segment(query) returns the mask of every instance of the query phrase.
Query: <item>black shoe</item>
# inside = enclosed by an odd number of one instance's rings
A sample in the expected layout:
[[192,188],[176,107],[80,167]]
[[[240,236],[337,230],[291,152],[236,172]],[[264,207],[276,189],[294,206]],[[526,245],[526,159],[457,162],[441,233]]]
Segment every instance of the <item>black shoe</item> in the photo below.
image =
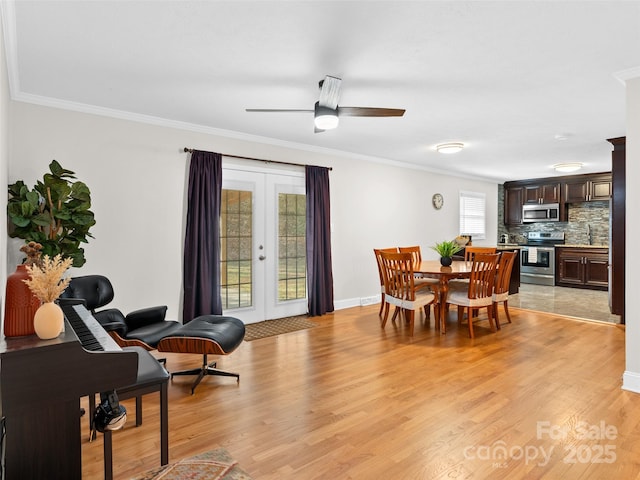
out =
[[101,393],[102,402],[96,408],[94,419],[94,429],[101,432],[108,430],[117,430],[122,428],[126,422],[126,410],[124,406],[120,405],[117,396],[115,392],[111,392],[103,396]]

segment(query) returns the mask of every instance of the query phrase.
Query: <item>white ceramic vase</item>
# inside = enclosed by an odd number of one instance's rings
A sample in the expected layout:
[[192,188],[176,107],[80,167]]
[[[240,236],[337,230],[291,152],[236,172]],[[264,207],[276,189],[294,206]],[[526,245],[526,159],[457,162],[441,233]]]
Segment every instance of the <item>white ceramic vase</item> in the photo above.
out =
[[64,315],[62,309],[56,303],[50,302],[42,304],[35,313],[34,322],[34,328],[38,337],[43,340],[55,338],[61,333],[64,322]]

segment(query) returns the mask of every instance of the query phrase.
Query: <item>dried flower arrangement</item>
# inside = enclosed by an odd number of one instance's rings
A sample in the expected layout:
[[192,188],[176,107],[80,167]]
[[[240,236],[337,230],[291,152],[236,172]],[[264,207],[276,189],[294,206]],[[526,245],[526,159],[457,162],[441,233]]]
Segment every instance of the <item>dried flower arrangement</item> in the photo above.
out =
[[62,259],[61,255],[59,254],[52,259],[46,254],[41,260],[40,265],[36,264],[28,265],[27,269],[31,277],[23,281],[37,298],[43,303],[54,302],[62,293],[66,288],[70,281],[70,277],[64,277],[64,274],[73,263],[73,259],[69,258]]
[[34,241],[31,241],[21,247],[20,251],[26,254],[27,258],[24,260],[25,265],[39,265],[41,262],[42,244],[38,243]]

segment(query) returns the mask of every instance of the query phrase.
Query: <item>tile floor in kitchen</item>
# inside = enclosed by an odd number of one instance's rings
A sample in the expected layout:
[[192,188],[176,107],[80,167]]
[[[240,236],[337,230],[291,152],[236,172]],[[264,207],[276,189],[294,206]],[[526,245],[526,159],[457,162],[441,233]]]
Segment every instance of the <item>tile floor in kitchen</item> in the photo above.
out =
[[509,296],[509,306],[546,312],[554,313],[592,320],[596,320],[615,323],[620,323],[620,316],[611,314],[608,305],[608,292],[595,290],[535,285],[522,283],[518,294]]

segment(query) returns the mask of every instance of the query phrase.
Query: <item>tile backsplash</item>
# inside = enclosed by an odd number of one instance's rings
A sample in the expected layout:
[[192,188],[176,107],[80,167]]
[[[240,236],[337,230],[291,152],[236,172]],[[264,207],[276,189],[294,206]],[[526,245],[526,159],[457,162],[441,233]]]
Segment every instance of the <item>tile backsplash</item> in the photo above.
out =
[[565,244],[589,244],[589,231],[591,231],[592,245],[609,245],[609,201],[601,201],[574,203],[568,205],[568,222],[535,223],[515,226],[504,226],[504,192],[503,187],[499,185],[498,226],[497,242],[502,234],[509,234],[513,242],[522,242],[528,231],[556,231],[560,230],[565,232]]

